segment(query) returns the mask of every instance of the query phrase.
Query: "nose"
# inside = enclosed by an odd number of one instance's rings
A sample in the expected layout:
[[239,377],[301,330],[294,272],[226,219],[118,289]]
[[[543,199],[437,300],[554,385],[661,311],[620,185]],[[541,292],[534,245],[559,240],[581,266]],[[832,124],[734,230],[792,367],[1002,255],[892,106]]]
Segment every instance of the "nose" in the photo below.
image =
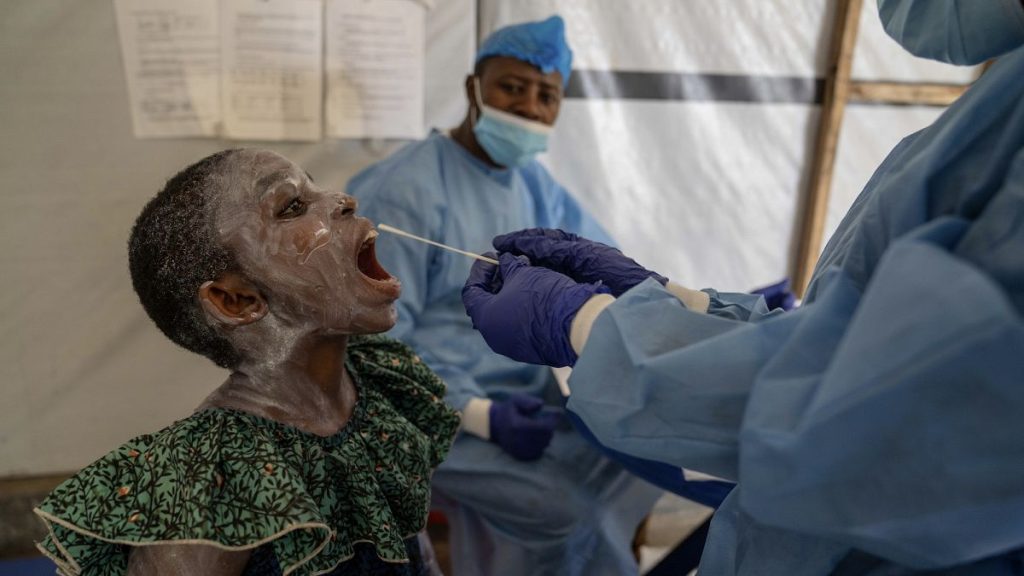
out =
[[333,210],[331,214],[333,219],[340,219],[345,217],[354,215],[358,207],[358,201],[353,197],[343,194],[338,197],[338,205]]

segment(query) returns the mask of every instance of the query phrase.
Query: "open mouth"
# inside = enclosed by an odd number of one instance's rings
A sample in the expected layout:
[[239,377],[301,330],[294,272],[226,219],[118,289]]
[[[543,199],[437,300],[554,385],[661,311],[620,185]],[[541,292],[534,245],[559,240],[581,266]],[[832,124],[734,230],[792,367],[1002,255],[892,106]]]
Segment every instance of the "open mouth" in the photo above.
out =
[[356,258],[357,269],[365,276],[371,279],[379,281],[387,281],[393,278],[379,263],[376,258],[375,251],[375,241],[378,235],[377,230],[370,230],[360,247]]

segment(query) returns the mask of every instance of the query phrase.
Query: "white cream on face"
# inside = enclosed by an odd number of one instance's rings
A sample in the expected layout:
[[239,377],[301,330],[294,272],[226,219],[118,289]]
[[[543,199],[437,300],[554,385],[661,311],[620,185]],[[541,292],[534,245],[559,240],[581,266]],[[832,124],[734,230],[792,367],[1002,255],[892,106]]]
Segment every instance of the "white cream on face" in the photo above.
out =
[[359,271],[358,260],[360,248],[377,235],[370,222],[354,215],[355,200],[343,194],[328,192],[317,187],[301,169],[283,157],[264,151],[243,151],[235,158],[217,216],[218,230],[225,244],[234,251],[244,273],[259,284],[267,299],[270,311],[268,322],[290,328],[281,337],[287,339],[302,333],[346,334],[380,332],[388,329],[395,321],[394,301],[399,294],[397,280],[373,280]]

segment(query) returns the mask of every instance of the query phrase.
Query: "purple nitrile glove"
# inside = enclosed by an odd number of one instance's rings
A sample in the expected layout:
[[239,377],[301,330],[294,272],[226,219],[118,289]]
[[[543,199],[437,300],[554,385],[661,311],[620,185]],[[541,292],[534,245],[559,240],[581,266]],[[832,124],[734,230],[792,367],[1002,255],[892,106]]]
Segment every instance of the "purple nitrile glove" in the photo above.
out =
[[663,285],[667,283],[667,278],[645,268],[615,248],[558,229],[533,228],[494,237],[493,244],[498,251],[527,256],[534,265],[547,267],[562,273],[579,282],[595,283],[601,281],[611,289],[611,293],[617,297],[651,276]]
[[551,440],[554,431],[563,416],[557,412],[541,411],[544,405],[543,401],[532,396],[521,394],[513,394],[506,399],[493,401],[489,411],[490,440],[497,444],[506,452],[518,460],[529,461],[539,459]]
[[763,287],[751,290],[751,294],[759,294],[764,297],[767,307],[771,310],[777,308],[781,308],[786,311],[791,310],[796,307],[796,295],[789,290],[789,279],[786,278],[776,283]]
[[609,292],[602,284],[579,283],[560,273],[544,268],[531,266],[526,258],[505,253],[500,256],[500,267],[479,260],[474,264],[462,292],[463,302],[474,326],[494,351],[521,362],[559,367],[573,365],[578,357],[570,344],[571,322],[582,305],[595,294]]

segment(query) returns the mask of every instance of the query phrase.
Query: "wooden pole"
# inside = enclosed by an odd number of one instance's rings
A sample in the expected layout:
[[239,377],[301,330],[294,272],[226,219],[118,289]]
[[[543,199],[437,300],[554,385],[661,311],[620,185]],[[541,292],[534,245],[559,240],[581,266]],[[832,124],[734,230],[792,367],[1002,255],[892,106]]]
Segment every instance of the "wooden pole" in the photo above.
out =
[[796,256],[791,276],[793,289],[798,296],[802,297],[809,281],[820,252],[838,139],[847,100],[849,96],[852,59],[863,0],[838,0],[832,37],[830,59],[825,82],[825,90],[808,187],[802,208]]
[[874,82],[850,82],[849,100],[853,102],[866,102],[896,104],[906,104],[940,106],[948,106],[967,90],[968,86],[962,85],[919,83]]

